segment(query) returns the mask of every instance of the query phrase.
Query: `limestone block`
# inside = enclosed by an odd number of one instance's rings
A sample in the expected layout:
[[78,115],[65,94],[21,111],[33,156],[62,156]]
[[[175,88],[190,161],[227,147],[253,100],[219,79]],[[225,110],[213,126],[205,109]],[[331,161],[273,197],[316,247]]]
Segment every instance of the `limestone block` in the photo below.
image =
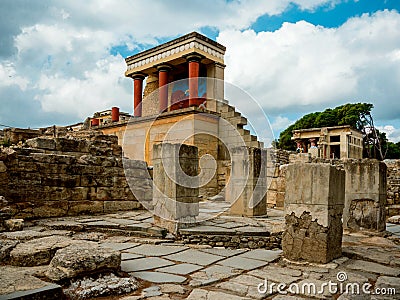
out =
[[84,244],[74,244],[57,251],[51,261],[47,271],[45,273],[47,277],[53,281],[59,281],[64,279],[73,278],[88,273],[98,273],[105,270],[110,271],[120,271],[121,255],[119,251],[103,247],[94,242],[87,242]]
[[184,223],[190,223],[194,221],[199,212],[198,197],[198,159],[198,151],[196,147],[182,144],[175,144],[163,143],[163,144],[153,144],[153,162],[154,166],[153,171],[153,197],[155,221],[156,224],[165,228],[172,232],[176,232],[177,228]]
[[282,239],[282,247],[285,257],[291,260],[303,261],[321,263],[326,263],[336,258],[341,256],[342,233],[343,229],[341,221],[344,203],[344,190],[345,172],[336,168],[329,164],[303,163],[295,163],[287,166],[286,173],[285,212],[285,229]]
[[104,211],[105,213],[121,211],[126,211],[131,210],[140,209],[142,208],[141,204],[137,201],[132,201],[128,200],[124,201],[118,201],[112,200],[114,201],[104,201]]
[[49,263],[57,250],[70,245],[74,242],[71,238],[66,237],[62,236],[55,235],[53,236],[40,238],[36,239],[26,242],[18,244],[10,253],[11,264],[15,266],[26,266],[26,267],[43,265]]
[[236,147],[231,150],[232,166],[229,183],[226,189],[226,200],[231,203],[230,214],[250,216],[261,215],[266,215],[267,201],[266,197],[267,189],[266,151],[256,148],[240,147]]
[[385,215],[385,208],[387,193],[386,164],[373,159],[365,159],[361,160],[347,160],[344,164],[344,168],[346,172],[346,185],[345,206],[343,216],[344,227],[353,230],[357,230],[363,228],[381,231],[385,230],[386,226]]
[[69,201],[68,206],[68,215],[91,214],[100,213],[104,211],[103,201],[94,201],[90,200],[92,201]]
[[29,147],[43,149],[51,150],[55,150],[56,148],[56,144],[54,139],[37,137],[37,138],[30,139],[26,141],[26,143]]

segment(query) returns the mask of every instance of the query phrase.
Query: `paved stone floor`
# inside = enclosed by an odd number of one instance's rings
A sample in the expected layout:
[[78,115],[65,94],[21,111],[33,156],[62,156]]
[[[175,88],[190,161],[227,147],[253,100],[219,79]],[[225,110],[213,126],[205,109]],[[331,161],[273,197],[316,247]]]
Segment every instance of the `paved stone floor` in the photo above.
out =
[[[1,250],[5,254],[7,247],[16,243],[26,247],[25,251],[20,252],[20,260],[24,259],[23,255],[31,256],[51,250],[56,240],[67,244],[72,240],[95,241],[106,247],[120,251],[122,256],[121,270],[140,280],[140,288],[132,294],[109,298],[129,300],[142,299],[333,299],[400,299],[400,224],[387,224],[387,234],[375,234],[367,232],[345,233],[343,240],[343,256],[328,264],[322,265],[293,263],[282,258],[280,249],[267,250],[263,249],[237,249],[215,248],[205,245],[184,244],[176,242],[170,237],[164,237],[161,229],[153,225],[151,215],[145,211],[135,211],[126,213],[56,219],[49,219],[28,223],[24,231],[0,234]],[[0,299],[6,299],[4,295],[15,291],[38,290],[51,290],[55,286],[42,280],[46,265],[31,267],[17,267],[3,264],[0,268]],[[268,218],[247,218],[222,216],[197,226],[197,230],[226,230],[230,232],[239,228],[268,228],[273,231],[283,227],[283,219],[281,211],[271,210]],[[361,291],[361,295],[345,294],[346,283],[362,286],[369,284],[369,290],[395,288],[398,294],[386,296],[366,294]],[[330,293],[327,286],[330,281],[338,287]],[[43,237],[53,239],[50,245],[43,243]],[[307,288],[312,284],[316,287],[316,292]],[[298,286],[300,293],[288,293],[288,291],[295,292]]]

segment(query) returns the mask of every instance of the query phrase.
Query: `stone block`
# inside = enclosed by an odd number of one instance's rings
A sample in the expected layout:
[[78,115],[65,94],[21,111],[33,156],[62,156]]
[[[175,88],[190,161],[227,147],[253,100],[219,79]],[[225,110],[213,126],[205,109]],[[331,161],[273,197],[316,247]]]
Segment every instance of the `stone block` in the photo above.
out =
[[198,172],[198,152],[196,147],[182,144],[173,144],[166,143],[162,144],[153,144],[153,179],[153,199],[155,224],[165,228],[171,232],[176,233],[181,224],[194,222],[199,212],[198,193],[199,180],[197,176]]
[[46,276],[53,281],[58,281],[75,277],[89,273],[99,273],[103,271],[119,271],[121,262],[121,255],[119,251],[104,247],[93,242],[87,242],[84,244],[74,244],[57,251],[51,261],[47,271],[46,272]]
[[231,214],[249,216],[266,215],[267,211],[267,177],[266,160],[267,156],[266,150],[262,150],[257,148],[239,147],[232,148],[231,154],[232,160],[232,166],[229,183],[226,188],[226,200],[231,203],[230,212]]
[[386,174],[387,168],[385,163],[372,159],[364,159],[362,160],[347,160],[344,164],[344,168],[346,172],[346,180],[345,187],[346,191],[345,200],[345,206],[343,214],[343,223],[345,228],[355,231],[362,229],[362,228],[371,230],[382,231],[386,229],[385,208],[387,193],[387,181]]
[[332,260],[341,256],[342,233],[343,229],[341,218],[342,217],[344,202],[344,188],[345,172],[336,168],[329,164],[301,163],[287,165],[286,174],[285,211],[285,229],[282,239],[282,248],[285,257],[291,260],[312,262],[317,263],[327,263]]
[[104,208],[103,201],[70,201],[68,204],[68,215],[93,214],[100,213],[104,212]]
[[114,200],[112,201],[104,201],[104,211],[105,213],[121,211],[126,211],[130,210],[141,209],[142,206],[141,205],[138,201],[129,201],[131,200],[123,201],[118,201]]
[[26,141],[26,143],[29,147],[42,149],[51,150],[55,150],[56,148],[56,144],[54,139],[37,137],[37,138],[30,139]]

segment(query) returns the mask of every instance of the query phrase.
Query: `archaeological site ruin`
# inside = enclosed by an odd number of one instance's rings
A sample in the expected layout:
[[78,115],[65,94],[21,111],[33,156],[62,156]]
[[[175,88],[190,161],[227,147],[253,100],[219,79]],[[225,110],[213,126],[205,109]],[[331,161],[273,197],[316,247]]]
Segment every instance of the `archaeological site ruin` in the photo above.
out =
[[[379,160],[362,158],[362,133],[347,125],[293,131],[293,143],[299,151],[289,151],[270,147],[247,125],[252,116],[245,116],[225,98],[224,65],[225,46],[194,32],[126,58],[126,75],[133,83],[132,112],[124,113],[117,107],[96,113],[80,124],[34,129],[7,128],[1,132],[5,143],[0,149],[0,299],[92,299],[98,297],[108,299],[400,299],[400,164],[400,160]],[[343,286],[348,283],[358,287],[391,292],[390,296],[360,292],[356,296]],[[336,286],[334,290],[323,289],[328,282]]]

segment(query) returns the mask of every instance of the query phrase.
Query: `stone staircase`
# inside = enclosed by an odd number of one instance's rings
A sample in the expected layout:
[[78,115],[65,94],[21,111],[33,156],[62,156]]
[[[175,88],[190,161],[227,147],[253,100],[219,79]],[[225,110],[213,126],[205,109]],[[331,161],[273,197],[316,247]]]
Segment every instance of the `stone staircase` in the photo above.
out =
[[[264,143],[259,141],[258,140],[257,136],[251,134],[249,130],[243,128],[247,125],[247,118],[241,115],[241,113],[237,111],[234,106],[229,105],[227,101],[225,102],[217,102],[217,112],[220,113],[221,117],[229,122],[235,128],[237,132],[239,132],[243,140],[248,147],[264,148]],[[220,130],[220,134],[227,136],[231,135],[227,131],[232,130],[232,128],[226,128],[222,127]],[[238,143],[238,141],[231,142],[234,144]]]

